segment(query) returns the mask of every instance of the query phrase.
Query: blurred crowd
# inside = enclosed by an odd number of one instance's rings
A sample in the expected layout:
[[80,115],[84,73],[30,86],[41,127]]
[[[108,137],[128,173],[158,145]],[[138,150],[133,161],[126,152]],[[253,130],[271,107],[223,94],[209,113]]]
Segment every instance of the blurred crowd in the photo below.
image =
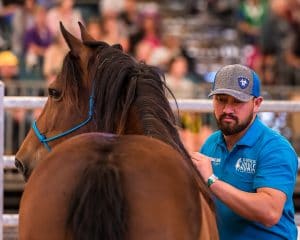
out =
[[237,26],[242,36],[245,43],[253,46],[253,53],[247,63],[259,73],[264,85],[272,85],[276,84],[285,85],[300,85],[300,74],[299,76],[300,65],[300,1],[296,0],[272,0],[268,1],[264,0],[248,0],[240,4],[238,22]]
[[[59,28],[60,20],[70,32],[79,37],[78,21],[82,22],[94,38],[111,44],[120,43],[125,51],[137,59],[159,67],[165,74],[166,82],[177,98],[207,97],[199,95],[199,85],[211,82],[213,74],[222,64],[233,63],[243,63],[255,69],[265,86],[283,85],[288,86],[300,86],[300,0],[164,0],[160,1],[138,0],[109,0],[87,1],[63,0],[1,0],[0,5],[0,79],[4,81],[42,80],[48,84],[55,79],[61,68],[63,59],[68,49],[62,38]],[[210,132],[210,128],[204,128],[210,120],[207,116],[202,117],[183,114],[181,118],[183,129],[189,129],[187,136],[183,136],[188,142],[194,132],[199,133],[199,129],[202,125],[203,137],[197,136],[192,144],[198,147]],[[204,44],[201,42],[205,37],[214,35],[214,39]],[[213,42],[219,42],[220,47],[210,48]],[[213,22],[218,26],[217,33],[213,33]],[[213,63],[205,54],[215,58]],[[224,41],[231,42],[224,47]],[[227,56],[227,63],[222,57]]]
[[223,28],[232,28],[238,35],[238,48],[240,52],[236,60],[252,67],[259,73],[264,85],[299,85],[300,55],[300,0],[222,0],[174,1],[166,0],[162,1],[128,0],[103,0],[79,4],[72,0],[27,0],[17,1],[0,1],[0,78],[53,80],[60,69],[63,57],[67,50],[59,32],[59,21],[63,22],[66,28],[78,36],[79,32],[77,21],[83,22],[95,39],[107,42],[111,44],[120,43],[125,51],[146,63],[160,67],[165,73],[171,87],[178,90],[180,97],[184,97],[188,91],[189,97],[193,97],[193,84],[205,82],[205,72],[198,71],[197,66],[199,59],[190,52],[189,46],[185,42],[185,35],[175,28],[171,29],[164,22],[166,6],[181,6],[181,11],[172,18],[193,16],[210,15],[213,20],[219,19]]
[[84,23],[92,36],[97,40],[105,41],[110,44],[119,43],[123,46],[124,51],[133,55],[138,59],[150,64],[159,66],[165,70],[175,68],[170,65],[176,65],[184,69],[177,72],[170,71],[170,78],[174,74],[178,74],[183,77],[189,69],[186,69],[190,60],[182,48],[179,37],[174,35],[163,35],[161,27],[159,5],[151,3],[146,4],[146,8],[140,9],[137,0],[131,0],[99,1],[96,10],[94,8],[87,13],[83,11],[84,7],[77,7],[74,0],[39,1],[37,0],[24,0],[23,3],[13,3],[10,0],[6,5],[2,4],[0,12],[1,21],[0,34],[0,79],[45,79],[48,81],[52,81],[60,70],[62,60],[67,50],[66,45],[62,39],[59,29],[59,21],[63,22],[66,28],[76,36],[79,37],[78,21]]

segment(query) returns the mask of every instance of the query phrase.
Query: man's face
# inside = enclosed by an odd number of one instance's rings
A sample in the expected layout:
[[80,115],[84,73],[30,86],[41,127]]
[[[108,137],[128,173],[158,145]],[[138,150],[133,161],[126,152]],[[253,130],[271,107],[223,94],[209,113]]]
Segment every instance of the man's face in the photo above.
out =
[[[241,132],[246,129],[251,123],[254,118],[255,114],[257,111],[261,101],[258,103],[256,101],[256,97],[247,102],[243,102],[231,96],[223,94],[218,94],[213,96],[213,102],[215,117],[219,128],[225,136],[235,135]],[[256,104],[259,104],[258,107]]]

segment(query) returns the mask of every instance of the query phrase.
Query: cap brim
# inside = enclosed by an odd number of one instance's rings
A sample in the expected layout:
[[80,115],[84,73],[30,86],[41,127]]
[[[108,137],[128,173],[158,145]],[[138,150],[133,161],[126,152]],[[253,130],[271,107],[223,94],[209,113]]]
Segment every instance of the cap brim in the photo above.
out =
[[213,91],[207,96],[210,97],[217,94],[224,94],[229,95],[243,102],[247,102],[249,101],[254,97],[251,95],[247,94],[231,89],[217,89]]

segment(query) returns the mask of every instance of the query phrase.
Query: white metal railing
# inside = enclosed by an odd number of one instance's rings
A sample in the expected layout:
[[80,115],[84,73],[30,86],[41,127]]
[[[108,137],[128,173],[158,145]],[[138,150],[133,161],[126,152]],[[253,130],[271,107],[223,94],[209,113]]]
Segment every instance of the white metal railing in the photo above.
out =
[[[31,109],[41,107],[45,104],[47,97],[34,97],[6,96],[4,98],[3,105],[5,109],[20,108]],[[263,112],[300,112],[300,101],[276,100],[265,100],[262,104],[260,111]],[[205,113],[212,112],[213,108],[212,107],[212,101],[208,99],[178,99],[177,102],[180,111],[187,111],[200,112]],[[174,109],[176,105],[174,100],[170,100],[170,104]]]
[[[4,126],[4,109],[23,108],[28,109],[32,109],[36,108],[43,107],[47,98],[45,97],[34,97],[4,96],[4,84],[0,81],[0,158],[1,156],[0,164],[0,168],[14,168],[14,155],[3,156],[4,148],[4,142],[3,138]],[[265,100],[262,105],[260,111],[263,112],[300,112],[300,101],[287,101]],[[213,109],[211,100],[197,99],[199,100],[191,99],[178,99],[177,102],[180,111],[189,111],[207,113],[212,112]],[[3,239],[3,226],[14,226],[18,225],[18,214],[3,214],[3,207],[0,207],[0,214],[2,215],[2,219],[0,216],[0,239]],[[0,206],[3,206],[3,171],[0,170]],[[171,105],[174,110],[176,105],[174,100],[170,100]]]

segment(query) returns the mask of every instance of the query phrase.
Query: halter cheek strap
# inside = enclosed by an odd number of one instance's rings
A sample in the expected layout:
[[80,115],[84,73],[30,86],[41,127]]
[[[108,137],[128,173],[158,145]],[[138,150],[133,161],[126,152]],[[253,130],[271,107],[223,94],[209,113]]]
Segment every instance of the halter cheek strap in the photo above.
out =
[[93,115],[94,103],[94,94],[92,91],[92,95],[89,98],[89,110],[87,119],[70,129],[63,132],[54,136],[48,138],[40,132],[37,126],[36,120],[33,122],[32,127],[34,132],[39,140],[45,147],[49,152],[51,151],[51,147],[49,146],[48,142],[55,140],[56,140],[69,134],[73,132],[87,124],[87,123],[91,121]]

